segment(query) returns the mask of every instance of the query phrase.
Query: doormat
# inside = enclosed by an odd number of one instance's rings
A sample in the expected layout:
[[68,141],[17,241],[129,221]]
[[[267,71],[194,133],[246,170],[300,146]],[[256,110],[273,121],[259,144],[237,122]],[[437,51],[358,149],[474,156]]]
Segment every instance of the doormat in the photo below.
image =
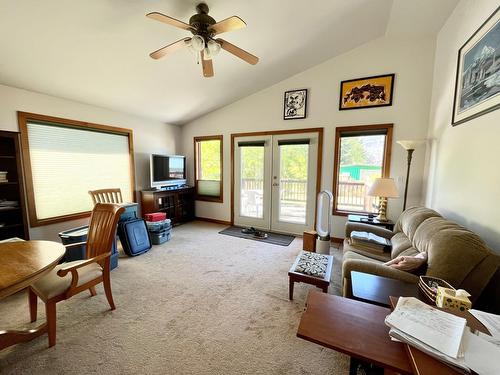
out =
[[289,246],[292,241],[294,240],[295,236],[266,232],[268,238],[260,238],[256,237],[252,234],[245,234],[240,231],[244,228],[235,226],[231,226],[219,232],[219,234],[229,235],[230,236],[247,239],[283,246]]

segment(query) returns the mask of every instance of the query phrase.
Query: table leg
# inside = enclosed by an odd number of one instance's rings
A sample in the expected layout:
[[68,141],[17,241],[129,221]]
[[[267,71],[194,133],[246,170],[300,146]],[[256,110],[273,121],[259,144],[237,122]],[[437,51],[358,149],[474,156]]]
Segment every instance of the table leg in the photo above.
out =
[[294,285],[294,281],[292,277],[290,275],[289,280],[289,300],[293,300]]
[[20,343],[29,341],[46,333],[47,333],[47,324],[42,324],[35,329],[22,331],[20,330],[14,330],[0,331],[0,350],[13,345]]

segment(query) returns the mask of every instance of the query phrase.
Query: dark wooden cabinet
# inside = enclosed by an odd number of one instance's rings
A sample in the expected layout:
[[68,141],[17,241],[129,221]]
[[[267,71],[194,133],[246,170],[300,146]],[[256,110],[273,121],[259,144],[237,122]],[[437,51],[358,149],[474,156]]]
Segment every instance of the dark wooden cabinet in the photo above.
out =
[[167,218],[171,219],[173,225],[175,225],[193,220],[195,217],[195,191],[194,187],[186,187],[173,190],[147,190],[141,191],[141,206],[143,214],[158,212],[166,212]]
[[6,177],[6,181],[2,178],[3,174],[0,174],[0,240],[14,237],[18,237],[24,239],[29,239],[29,235],[25,204],[22,166],[20,152],[20,147],[19,134],[15,132],[0,131],[0,172],[7,172]]

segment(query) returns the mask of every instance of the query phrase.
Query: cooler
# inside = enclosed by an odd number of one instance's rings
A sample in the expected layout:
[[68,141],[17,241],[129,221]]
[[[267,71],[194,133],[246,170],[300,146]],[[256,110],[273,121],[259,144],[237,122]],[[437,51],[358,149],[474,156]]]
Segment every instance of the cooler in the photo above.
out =
[[[82,242],[86,242],[87,238],[88,230],[88,226],[82,226],[58,233],[63,245],[65,245]],[[86,248],[85,244],[80,246],[77,246],[66,249],[66,252],[62,260],[63,262],[67,262],[85,259],[86,255]],[[112,244],[110,262],[110,268],[113,269],[118,266],[118,260],[119,254],[117,250],[116,237]]]

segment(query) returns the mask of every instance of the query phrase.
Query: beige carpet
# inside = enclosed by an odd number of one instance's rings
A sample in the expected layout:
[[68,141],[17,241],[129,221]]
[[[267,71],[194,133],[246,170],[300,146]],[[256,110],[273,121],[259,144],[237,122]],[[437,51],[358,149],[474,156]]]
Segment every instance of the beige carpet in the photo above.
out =
[[[0,374],[255,374],[348,374],[348,357],[297,338],[295,334],[308,290],[314,287],[296,283],[294,301],[289,302],[287,272],[302,244],[301,239],[296,239],[288,248],[217,234],[224,226],[207,223],[194,222],[174,228],[172,240],[136,258],[120,258],[119,268],[112,272],[112,284],[117,310],[110,312],[101,286],[96,297],[91,298],[87,292],[58,304],[58,317],[57,346],[48,349],[46,336],[0,351]],[[27,299],[23,292],[0,302],[0,329],[28,327],[29,318]],[[335,268],[337,285],[329,288],[331,293],[338,292],[339,266],[338,261]],[[39,322],[44,321],[44,310],[41,301],[39,307]]]

